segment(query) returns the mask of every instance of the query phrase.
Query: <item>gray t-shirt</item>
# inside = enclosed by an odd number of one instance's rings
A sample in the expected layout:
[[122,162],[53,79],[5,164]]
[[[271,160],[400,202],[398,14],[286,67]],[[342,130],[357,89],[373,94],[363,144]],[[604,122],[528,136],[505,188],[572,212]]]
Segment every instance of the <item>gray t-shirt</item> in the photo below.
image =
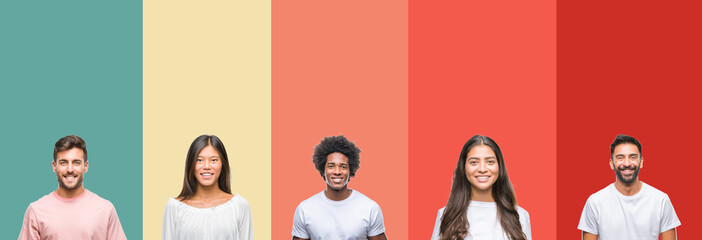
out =
[[647,184],[642,182],[642,188],[638,193],[632,196],[625,196],[616,189],[613,183],[589,197],[584,208],[577,229],[593,234],[598,235],[600,240],[644,240],[649,239],[654,240],[658,239],[659,234],[681,225],[668,195],[657,189]]
[[316,240],[346,240],[367,239],[367,237],[380,235],[385,232],[382,211],[377,203],[359,192],[354,190],[348,198],[341,201],[330,200],[325,196],[323,191],[300,203],[296,209],[294,217],[292,235],[300,238]]

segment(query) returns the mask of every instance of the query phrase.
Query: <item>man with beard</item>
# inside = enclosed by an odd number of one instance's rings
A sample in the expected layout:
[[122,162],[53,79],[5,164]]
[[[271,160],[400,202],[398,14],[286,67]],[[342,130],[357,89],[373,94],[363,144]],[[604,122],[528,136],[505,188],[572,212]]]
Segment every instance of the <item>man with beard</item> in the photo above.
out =
[[625,135],[618,135],[610,146],[611,152],[610,167],[615,171],[616,179],[614,183],[591,195],[588,199],[582,213],[578,227],[582,232],[582,239],[587,240],[595,239],[610,240],[641,240],[653,239],[676,240],[676,227],[681,225],[670,200],[667,194],[645,183],[639,181],[638,176],[639,171],[643,166],[643,161],[641,145],[635,138]]
[[378,204],[356,190],[349,189],[347,185],[351,177],[355,176],[360,164],[360,149],[342,135],[324,138],[315,148],[313,158],[313,163],[326,183],[326,189],[300,203],[295,211],[292,234],[292,240],[303,239],[325,240],[329,239],[344,240],[359,239],[386,240],[385,230],[382,213]]
[[59,185],[57,189],[49,194],[30,204],[26,211],[19,239],[69,239],[73,240],[88,239],[126,239],[120,222],[114,207],[110,202],[87,190],[83,185],[83,176],[88,170],[87,148],[85,142],[79,136],[71,135],[60,139],[56,142],[53,154],[52,168],[56,174]]

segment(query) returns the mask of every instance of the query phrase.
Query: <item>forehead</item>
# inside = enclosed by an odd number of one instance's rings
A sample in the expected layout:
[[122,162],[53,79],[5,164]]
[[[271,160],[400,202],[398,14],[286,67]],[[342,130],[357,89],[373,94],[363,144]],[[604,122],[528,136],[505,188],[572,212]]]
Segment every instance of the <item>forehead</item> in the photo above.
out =
[[476,157],[480,158],[491,157],[495,157],[495,153],[494,152],[489,146],[484,145],[480,144],[482,145],[473,146],[475,147],[471,148],[467,155],[467,158]]
[[84,160],[84,154],[82,149],[76,148],[75,147],[70,149],[62,151],[57,152],[56,156],[57,160],[74,160],[78,159],[80,160]]
[[206,157],[213,156],[219,156],[219,154],[216,150],[215,148],[210,145],[209,145],[205,147],[198,153],[198,156],[202,156]]
[[327,156],[327,164],[348,164],[348,157],[338,152],[335,152],[328,155]]
[[613,155],[617,155],[624,154],[622,155],[636,154],[640,154],[640,153],[637,146],[633,144],[629,143],[625,143],[615,146]]

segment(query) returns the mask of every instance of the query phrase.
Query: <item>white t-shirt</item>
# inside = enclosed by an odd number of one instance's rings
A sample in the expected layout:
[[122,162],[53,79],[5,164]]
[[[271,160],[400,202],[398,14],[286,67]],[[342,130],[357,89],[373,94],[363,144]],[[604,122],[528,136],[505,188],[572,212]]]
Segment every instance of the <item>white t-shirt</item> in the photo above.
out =
[[165,208],[163,220],[162,233],[162,239],[166,240],[177,239],[187,240],[196,239],[203,239],[213,240],[217,239],[226,240],[253,240],[253,230],[249,204],[247,200],[237,194],[234,197],[225,203],[211,208],[195,208],[173,198],[169,198]]
[[[470,201],[470,202],[467,212],[467,216],[469,225],[468,234],[464,239],[467,240],[509,240],[504,232],[500,223],[497,217],[497,206],[495,202]],[[530,218],[528,212],[517,205],[517,210],[522,231],[526,235],[527,240],[531,240]],[[440,231],[441,221],[445,207],[439,210],[431,239],[436,240],[440,239]]]
[[598,235],[600,240],[635,240],[658,239],[659,234],[681,225],[669,198],[665,193],[647,184],[642,182],[642,188],[638,193],[632,196],[625,196],[616,189],[613,183],[589,197],[583,210],[578,227],[582,231]]
[[348,198],[341,201],[328,200],[323,191],[301,202],[296,209],[294,217],[292,235],[299,238],[317,240],[346,240],[367,239],[367,237],[376,236],[385,232],[382,212],[378,204],[374,201],[354,189]]

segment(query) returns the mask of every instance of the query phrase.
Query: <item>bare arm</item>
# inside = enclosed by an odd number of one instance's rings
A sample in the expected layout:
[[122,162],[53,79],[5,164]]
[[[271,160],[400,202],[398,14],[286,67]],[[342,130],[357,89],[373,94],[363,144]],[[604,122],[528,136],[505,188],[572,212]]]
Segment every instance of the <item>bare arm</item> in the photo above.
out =
[[598,235],[593,234],[583,231],[582,232],[582,240],[599,240]]
[[368,237],[368,240],[387,240],[385,233],[381,233],[381,234],[374,236]]
[[660,239],[663,240],[676,240],[676,229],[674,228],[660,234]]

